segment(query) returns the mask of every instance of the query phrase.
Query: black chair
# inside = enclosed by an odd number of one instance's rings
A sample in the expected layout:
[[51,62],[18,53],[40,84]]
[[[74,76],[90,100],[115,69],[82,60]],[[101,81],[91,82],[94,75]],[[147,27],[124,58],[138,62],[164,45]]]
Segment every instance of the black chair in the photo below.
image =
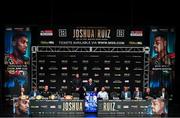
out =
[[119,99],[118,93],[116,92],[111,92],[110,95],[110,99]]
[[79,93],[72,93],[73,98],[75,99],[79,99],[80,97]]

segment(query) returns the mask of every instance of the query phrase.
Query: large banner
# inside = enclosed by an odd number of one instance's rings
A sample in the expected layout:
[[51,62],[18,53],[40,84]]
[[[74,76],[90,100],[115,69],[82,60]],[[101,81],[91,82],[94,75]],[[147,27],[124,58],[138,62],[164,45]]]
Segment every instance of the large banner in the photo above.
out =
[[4,85],[7,94],[13,96],[18,96],[20,87],[24,87],[26,92],[28,92],[30,86],[36,86],[38,90],[43,91],[45,85],[48,85],[51,92],[56,93],[60,93],[71,94],[73,91],[73,80],[75,77],[76,73],[78,73],[82,82],[82,87],[86,84],[88,79],[92,78],[98,90],[104,85],[110,96],[115,92],[119,95],[124,86],[128,86],[133,93],[135,87],[140,87],[141,92],[147,87],[152,88],[155,93],[162,87],[167,88],[170,93],[173,91],[173,85],[175,78],[174,66],[175,64],[175,30],[172,28],[165,28],[151,27],[151,32],[149,32],[149,27],[140,28],[115,26],[117,27],[105,26],[58,26],[56,27],[35,27],[31,28],[33,33],[34,40],[31,41],[31,31],[29,27],[18,28],[12,27],[7,27],[5,30],[5,63],[5,76]]
[[72,81],[76,73],[79,73],[81,79],[83,84],[82,85],[86,84],[88,79],[92,78],[99,90],[103,85],[109,93],[114,92],[120,93],[124,86],[128,86],[133,91],[135,86],[139,86],[142,91],[145,85],[147,87],[148,80],[145,84],[144,80],[145,66],[144,59],[146,59],[144,40],[144,35],[145,33],[143,28],[121,27],[90,27],[70,26],[72,27],[58,26],[60,27],[48,28],[39,28],[39,34],[38,40],[34,41],[32,45],[32,58],[31,62],[32,82],[33,86],[37,86],[37,88],[42,92],[44,85],[49,84],[49,89],[53,92],[57,92],[62,91],[67,94],[72,93],[73,91],[73,85]]
[[27,93],[29,89],[30,81],[30,74],[29,70],[30,66],[30,55],[31,33],[29,27],[21,28],[19,28],[7,27],[5,31],[5,38],[4,42],[5,46],[5,57],[4,61],[5,67],[5,81],[4,85],[6,92],[5,94],[10,97],[17,96],[20,94],[20,88],[25,88],[25,93]]
[[161,28],[153,27],[152,29],[151,27],[150,38],[150,55],[151,59],[150,64],[150,87],[154,90],[152,91],[158,90],[161,88],[167,88],[168,92],[171,94],[172,94],[173,88],[173,84],[175,81],[175,37],[175,29],[173,28]]
[[168,116],[168,101],[160,99],[154,99],[150,100],[104,100],[106,101],[100,100],[98,102],[98,115],[101,116],[111,116],[111,115],[128,117],[132,116],[136,117],[140,116],[141,117],[155,116],[158,117],[163,116]]

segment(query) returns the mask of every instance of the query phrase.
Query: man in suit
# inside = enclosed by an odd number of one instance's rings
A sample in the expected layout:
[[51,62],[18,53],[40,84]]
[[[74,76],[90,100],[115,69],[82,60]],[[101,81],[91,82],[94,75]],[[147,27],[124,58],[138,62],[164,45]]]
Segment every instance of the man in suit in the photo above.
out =
[[39,91],[38,91],[36,86],[33,86],[33,88],[29,95],[31,97],[37,97],[35,96],[40,95]]
[[125,86],[124,89],[125,90],[121,92],[121,98],[127,100],[127,99],[131,99],[131,92],[129,91],[127,86]]
[[85,86],[84,89],[87,93],[87,91],[92,91],[96,92],[97,90],[95,83],[94,84],[92,78],[89,78],[88,82]]
[[139,100],[137,99],[142,99],[142,93],[139,89],[139,87],[135,87],[135,90],[133,94],[133,98]]
[[163,87],[159,93],[159,97],[162,99],[168,99],[168,94],[165,88]]
[[154,98],[152,93],[149,87],[147,87],[145,92],[144,95],[144,99],[148,99],[147,100],[149,99],[153,99]]
[[73,78],[72,83],[72,90],[73,88],[72,92],[77,93],[79,95],[80,99],[83,99],[84,97],[83,92],[84,94],[84,91],[82,87],[82,81],[80,77],[79,78],[79,73],[76,73],[75,78]]
[[52,94],[51,93],[48,89],[48,85],[45,85],[44,90],[41,94],[43,97],[48,97]]

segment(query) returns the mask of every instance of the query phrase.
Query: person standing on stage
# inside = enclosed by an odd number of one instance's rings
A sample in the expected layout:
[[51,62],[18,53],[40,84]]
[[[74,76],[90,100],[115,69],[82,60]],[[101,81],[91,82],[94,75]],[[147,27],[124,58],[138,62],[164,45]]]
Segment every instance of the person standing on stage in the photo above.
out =
[[84,97],[83,92],[84,94],[82,86],[82,81],[80,77],[79,78],[79,73],[76,73],[75,78],[73,78],[72,83],[72,91],[79,94],[80,99],[83,99]]
[[94,84],[92,78],[89,78],[88,82],[85,86],[84,89],[87,93],[87,91],[92,91],[97,92],[97,89],[95,83]]

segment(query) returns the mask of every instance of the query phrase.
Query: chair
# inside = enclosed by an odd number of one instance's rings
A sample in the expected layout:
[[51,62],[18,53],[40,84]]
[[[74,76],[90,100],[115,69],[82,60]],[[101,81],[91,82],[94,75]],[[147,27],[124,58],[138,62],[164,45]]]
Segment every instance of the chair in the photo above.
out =
[[73,98],[75,99],[79,99],[80,96],[79,93],[72,93]]
[[111,92],[110,94],[110,98],[113,99],[119,99],[118,93],[116,92]]

